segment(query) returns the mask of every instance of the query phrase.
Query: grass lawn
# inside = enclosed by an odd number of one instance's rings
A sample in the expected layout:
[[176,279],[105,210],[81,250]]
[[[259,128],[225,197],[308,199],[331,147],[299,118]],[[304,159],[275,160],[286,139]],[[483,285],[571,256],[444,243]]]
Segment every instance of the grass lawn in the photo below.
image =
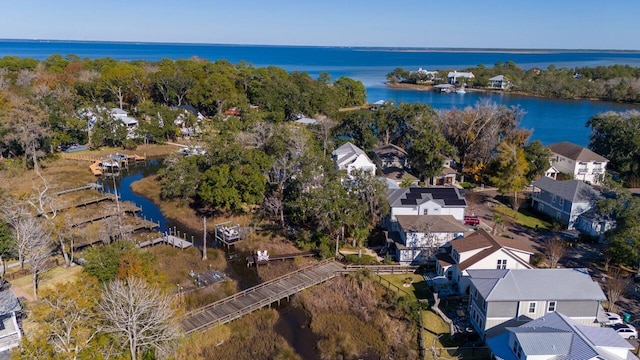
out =
[[[380,276],[389,281],[394,285],[398,287],[411,296],[413,300],[418,300],[416,299],[424,300],[432,298],[432,293],[428,287],[422,275],[414,274],[386,274]],[[404,287],[404,280],[409,277],[411,277],[413,281],[409,287]],[[392,290],[399,292],[394,288],[392,286]],[[402,293],[403,296],[407,294]]]
[[[74,281],[83,268],[80,266],[73,266],[69,268],[65,268],[64,266],[56,266],[42,274],[40,284],[39,286],[40,290],[53,287],[58,284]],[[34,300],[33,293],[32,279],[31,275],[26,275],[11,281],[12,287],[17,297],[24,296],[29,301]]]
[[516,217],[514,218],[514,213],[513,209],[502,205],[492,207],[495,211],[504,216],[505,220],[511,220],[523,226],[527,227],[534,230],[537,224],[539,229],[551,229],[551,224],[544,220],[538,218],[531,212],[529,210],[523,209],[518,212]]
[[[434,345],[434,341],[436,341],[435,348],[442,348],[445,346],[438,340],[436,340],[437,335],[448,335],[450,331],[449,327],[442,318],[432,311],[424,310],[422,313],[425,329],[422,330],[424,343],[427,349]],[[454,356],[450,356],[446,351],[442,351],[439,358],[446,359],[458,359]],[[431,355],[428,349],[427,351],[427,358]]]

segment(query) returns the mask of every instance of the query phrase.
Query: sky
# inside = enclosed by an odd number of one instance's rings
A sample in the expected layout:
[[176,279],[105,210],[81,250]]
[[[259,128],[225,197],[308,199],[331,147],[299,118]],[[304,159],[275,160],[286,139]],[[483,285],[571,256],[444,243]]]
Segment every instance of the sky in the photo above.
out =
[[0,39],[35,39],[234,44],[336,46],[363,46],[441,48],[560,49],[597,49],[640,50],[640,28],[637,17],[640,12],[639,0],[527,0],[461,0],[455,1],[433,0],[314,0],[250,0],[238,1],[192,0],[1,0]]

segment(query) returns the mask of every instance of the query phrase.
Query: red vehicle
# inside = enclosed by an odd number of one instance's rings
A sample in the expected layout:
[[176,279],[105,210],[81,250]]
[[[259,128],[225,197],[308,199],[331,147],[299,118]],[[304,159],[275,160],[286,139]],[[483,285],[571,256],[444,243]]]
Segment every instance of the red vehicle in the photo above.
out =
[[464,224],[467,225],[476,226],[480,224],[480,220],[478,216],[464,216]]

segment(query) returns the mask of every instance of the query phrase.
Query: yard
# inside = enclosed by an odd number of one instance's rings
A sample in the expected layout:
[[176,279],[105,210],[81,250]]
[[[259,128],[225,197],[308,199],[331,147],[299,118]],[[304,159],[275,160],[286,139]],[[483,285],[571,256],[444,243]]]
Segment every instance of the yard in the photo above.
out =
[[[510,220],[521,226],[531,229],[536,229],[536,225],[540,230],[550,230],[553,225],[546,221],[539,218],[528,209],[520,209],[516,214],[513,209],[503,205],[498,205],[493,207],[494,212],[501,215],[505,221]],[[514,212],[516,216],[514,218]]]
[[[66,269],[64,266],[56,266],[42,274],[39,286],[40,290],[53,287],[59,284],[75,281],[83,268],[80,266],[74,265]],[[29,302],[34,300],[31,274],[28,273],[25,275],[14,279],[10,281],[12,285],[11,289],[12,289],[17,297],[24,296]],[[25,266],[28,270],[28,265]]]

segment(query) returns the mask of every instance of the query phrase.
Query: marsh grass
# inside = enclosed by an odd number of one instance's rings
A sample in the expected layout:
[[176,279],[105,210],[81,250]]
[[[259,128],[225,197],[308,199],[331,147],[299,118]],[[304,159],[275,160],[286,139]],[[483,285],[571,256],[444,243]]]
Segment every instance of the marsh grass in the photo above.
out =
[[274,328],[279,318],[278,311],[271,309],[264,309],[248,315],[231,323],[213,328],[201,333],[192,335],[183,341],[174,359],[182,359],[205,360],[211,359],[226,360],[243,360],[266,359],[291,360],[300,360],[300,358],[287,342],[285,338],[278,334]]

